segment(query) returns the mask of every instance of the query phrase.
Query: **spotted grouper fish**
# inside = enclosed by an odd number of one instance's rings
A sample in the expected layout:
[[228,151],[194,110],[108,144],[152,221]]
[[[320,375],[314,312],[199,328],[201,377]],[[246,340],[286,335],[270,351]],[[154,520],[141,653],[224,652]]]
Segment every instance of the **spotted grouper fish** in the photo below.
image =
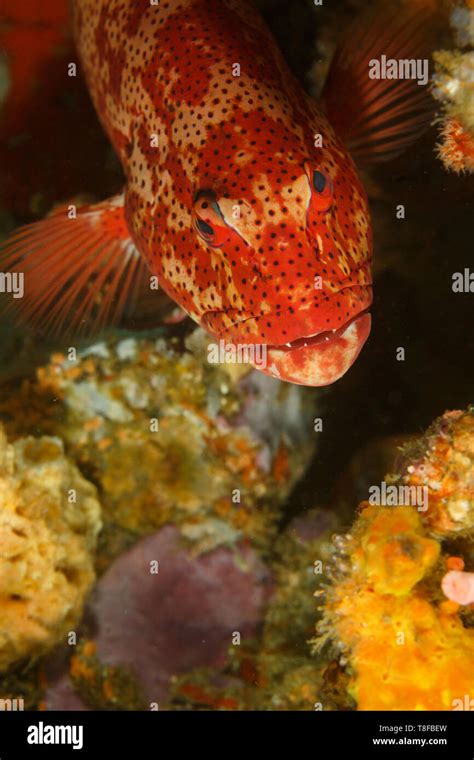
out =
[[342,376],[355,361],[370,332],[372,234],[368,200],[353,158],[367,161],[390,157],[414,137],[424,117],[423,90],[416,82],[371,80],[367,61],[380,53],[400,59],[418,51],[422,37],[420,21],[402,14],[353,26],[336,54],[320,104],[307,94],[294,78],[261,16],[249,0],[74,0],[73,23],[78,52],[97,113],[121,161],[125,177],[124,193],[95,205],[62,205],[45,219],[15,231],[3,246],[0,263],[4,272],[24,271],[26,291],[19,308],[31,320],[39,320],[43,328],[98,328],[118,320],[132,294],[143,286],[158,287],[216,340],[237,346],[265,347],[266,359],[258,368],[285,381],[312,386],[328,385]]

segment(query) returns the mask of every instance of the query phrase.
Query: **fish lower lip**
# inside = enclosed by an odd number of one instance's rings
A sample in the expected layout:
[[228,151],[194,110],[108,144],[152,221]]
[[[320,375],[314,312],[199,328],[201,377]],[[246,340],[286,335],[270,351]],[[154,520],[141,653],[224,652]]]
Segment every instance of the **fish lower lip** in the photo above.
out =
[[369,311],[368,309],[359,312],[341,326],[332,330],[324,331],[311,335],[299,338],[285,344],[275,345],[267,345],[267,349],[277,349],[281,351],[291,351],[300,348],[310,346],[314,346],[321,343],[328,342],[340,336],[349,328],[351,324]]
[[268,347],[268,362],[266,367],[258,367],[265,373],[293,383],[315,387],[329,385],[343,376],[356,360],[370,333],[371,319],[369,311],[361,311],[341,327],[333,331],[326,331],[314,336],[307,336],[292,342],[289,346],[277,347]]

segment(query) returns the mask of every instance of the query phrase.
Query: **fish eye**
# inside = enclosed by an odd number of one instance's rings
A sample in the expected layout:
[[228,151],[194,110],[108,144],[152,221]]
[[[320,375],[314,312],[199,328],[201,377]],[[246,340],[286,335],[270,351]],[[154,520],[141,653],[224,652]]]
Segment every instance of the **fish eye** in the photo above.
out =
[[196,221],[196,225],[199,231],[203,236],[212,238],[214,235],[214,231],[213,227],[203,220],[198,218]]
[[333,200],[334,193],[332,180],[328,174],[320,169],[314,167],[314,163],[306,162],[305,167],[306,174],[311,188],[311,199],[310,204],[313,209],[320,212],[327,212],[331,207]]
[[201,190],[194,197],[192,213],[193,226],[202,240],[213,247],[220,247],[229,237],[231,232],[225,221],[214,192],[210,190]]
[[317,170],[313,172],[313,188],[318,192],[323,192],[326,186],[327,182],[325,175],[321,172]]

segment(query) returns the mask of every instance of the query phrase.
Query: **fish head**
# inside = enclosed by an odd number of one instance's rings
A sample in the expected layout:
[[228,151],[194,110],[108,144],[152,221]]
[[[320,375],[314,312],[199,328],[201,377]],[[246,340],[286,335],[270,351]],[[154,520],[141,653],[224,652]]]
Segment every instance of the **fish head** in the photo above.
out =
[[251,163],[240,171],[237,181],[216,181],[213,186],[199,188],[195,194],[192,214],[194,231],[206,253],[208,268],[214,278],[206,280],[206,290],[212,285],[212,305],[200,317],[201,324],[215,337],[236,344],[265,346],[266,361],[257,366],[262,371],[293,383],[314,386],[328,385],[342,376],[356,359],[370,332],[371,319],[368,310],[372,301],[371,274],[371,226],[366,196],[354,164],[340,144],[337,150],[295,150],[267,157],[267,165],[258,172]]

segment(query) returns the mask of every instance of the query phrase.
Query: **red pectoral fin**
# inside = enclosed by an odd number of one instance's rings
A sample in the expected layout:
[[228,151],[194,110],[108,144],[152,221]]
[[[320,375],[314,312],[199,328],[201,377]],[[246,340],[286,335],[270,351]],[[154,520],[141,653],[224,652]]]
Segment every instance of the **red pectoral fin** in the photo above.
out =
[[[430,21],[426,11],[410,11],[397,5],[393,10],[383,10],[369,16],[364,15],[350,26],[343,42],[334,57],[322,96],[329,119],[338,134],[346,143],[355,159],[366,163],[390,159],[410,144],[429,126],[434,109],[428,83],[418,84],[418,78],[387,78],[387,61],[415,61],[415,65],[427,67],[432,47],[432,32],[428,33]],[[380,78],[376,78],[377,72],[377,60],[380,64]],[[390,64],[390,76],[397,70]]]
[[0,272],[23,274],[24,292],[22,298],[14,298],[8,293],[0,293],[0,310],[15,308],[20,317],[37,324],[48,333],[92,333],[104,326],[117,323],[132,299],[136,297],[147,278],[146,264],[130,238],[124,215],[123,196],[116,196],[99,204],[77,208],[72,205],[60,207],[48,218],[15,230],[0,247]]

